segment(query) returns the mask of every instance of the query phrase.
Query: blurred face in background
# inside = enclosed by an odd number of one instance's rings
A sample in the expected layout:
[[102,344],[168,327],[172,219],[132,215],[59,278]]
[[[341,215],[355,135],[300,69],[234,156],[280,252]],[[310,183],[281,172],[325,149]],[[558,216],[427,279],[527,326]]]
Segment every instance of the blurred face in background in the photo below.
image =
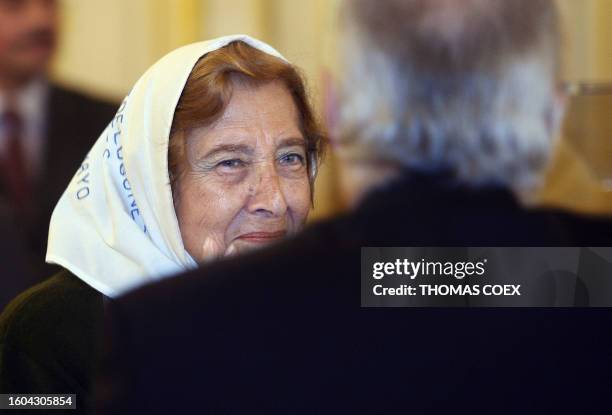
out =
[[55,49],[58,23],[58,0],[0,0],[0,81],[16,84],[26,82],[35,76],[42,74],[46,70]]
[[236,84],[229,103],[220,119],[211,125],[193,130],[187,135],[186,152],[188,168],[177,184],[175,207],[185,248],[196,261],[200,262],[220,256],[243,252],[278,240],[298,231],[306,220],[311,204],[311,196],[307,162],[306,141],[300,129],[298,111],[292,97],[282,82],[275,81],[257,85]]

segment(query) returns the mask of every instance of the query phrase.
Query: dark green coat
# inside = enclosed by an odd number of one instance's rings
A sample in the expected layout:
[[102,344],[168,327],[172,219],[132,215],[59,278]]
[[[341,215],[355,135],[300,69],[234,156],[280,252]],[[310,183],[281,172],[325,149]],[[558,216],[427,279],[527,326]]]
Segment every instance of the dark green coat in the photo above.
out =
[[77,410],[69,413],[90,413],[93,406],[92,381],[103,317],[103,295],[87,285],[68,271],[64,270],[43,282],[29,289],[20,295],[8,305],[0,316],[0,393],[14,393],[77,394]]

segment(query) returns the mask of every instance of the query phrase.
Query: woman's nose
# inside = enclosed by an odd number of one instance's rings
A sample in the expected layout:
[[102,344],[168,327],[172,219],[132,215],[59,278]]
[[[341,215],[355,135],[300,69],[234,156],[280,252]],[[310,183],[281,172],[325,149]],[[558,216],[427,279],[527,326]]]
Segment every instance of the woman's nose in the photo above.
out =
[[258,172],[254,182],[249,189],[248,211],[253,214],[260,215],[266,217],[281,217],[287,212],[287,204],[281,186],[280,178],[273,167],[266,167]]

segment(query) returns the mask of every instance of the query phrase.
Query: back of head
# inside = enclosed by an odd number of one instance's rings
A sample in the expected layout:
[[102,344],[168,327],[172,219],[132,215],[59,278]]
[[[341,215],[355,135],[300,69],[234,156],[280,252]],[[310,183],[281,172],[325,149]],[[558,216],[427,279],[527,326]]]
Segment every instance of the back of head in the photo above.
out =
[[555,88],[559,65],[559,36],[556,10],[551,0],[362,0],[349,0],[344,3],[342,42],[344,68],[340,89],[339,135],[344,138],[355,137],[361,148],[381,159],[388,159],[419,170],[450,170],[465,184],[497,183],[519,190],[529,189],[538,183],[551,151],[553,138],[560,112],[555,102]]

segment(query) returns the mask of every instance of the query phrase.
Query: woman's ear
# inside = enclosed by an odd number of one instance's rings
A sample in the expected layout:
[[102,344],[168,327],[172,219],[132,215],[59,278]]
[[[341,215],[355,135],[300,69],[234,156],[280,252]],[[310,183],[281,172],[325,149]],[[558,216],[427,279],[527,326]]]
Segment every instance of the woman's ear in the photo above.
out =
[[308,172],[311,185],[313,185],[316,179],[318,172],[318,164],[319,162],[317,152],[311,149],[308,153],[308,164],[309,170]]
[[307,154],[308,160],[308,174],[309,178],[310,190],[311,205],[314,209],[314,203],[315,183],[318,172],[319,166],[319,158],[316,150],[309,150]]

